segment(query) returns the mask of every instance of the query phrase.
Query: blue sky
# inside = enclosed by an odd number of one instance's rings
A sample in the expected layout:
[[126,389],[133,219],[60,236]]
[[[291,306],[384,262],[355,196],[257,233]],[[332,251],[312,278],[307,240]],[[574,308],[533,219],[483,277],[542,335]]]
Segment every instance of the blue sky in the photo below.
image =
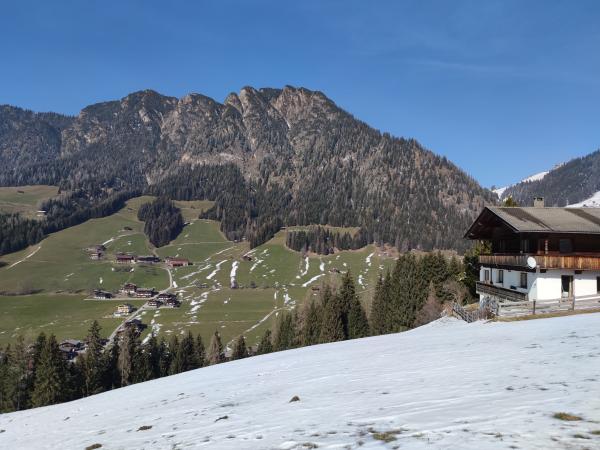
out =
[[173,97],[196,91],[222,101],[228,93],[244,86],[279,87],[287,84],[320,90],[357,117],[375,127],[398,136],[413,137],[434,152],[445,155],[486,186],[506,184],[573,157],[600,149],[600,2],[594,1],[326,1],[103,1],[21,1],[0,4],[0,101],[36,110],[75,114],[86,104],[122,97],[133,91],[150,88]]

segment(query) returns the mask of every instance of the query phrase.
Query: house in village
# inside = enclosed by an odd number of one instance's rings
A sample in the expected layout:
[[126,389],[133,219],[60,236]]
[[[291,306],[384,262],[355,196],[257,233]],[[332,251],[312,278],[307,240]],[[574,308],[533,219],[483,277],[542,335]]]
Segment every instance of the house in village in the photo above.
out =
[[113,298],[113,294],[110,292],[103,290],[99,289],[95,289],[93,292],[93,297],[94,299],[105,300]]
[[137,290],[137,285],[133,283],[125,283],[120,290],[121,295],[135,295],[135,294]]
[[116,256],[116,263],[121,264],[130,264],[134,262],[135,260],[135,255],[120,253],[119,252]]
[[136,256],[135,258],[135,263],[154,264],[160,262],[160,258],[156,256],[152,255],[146,255],[142,256]]
[[164,303],[162,301],[157,299],[158,298],[152,298],[146,302],[147,307],[158,308]]
[[88,253],[91,260],[100,260],[104,256],[103,252],[97,251],[96,251]]
[[72,339],[66,339],[66,340],[59,342],[59,349],[61,353],[66,360],[71,361],[76,358],[79,353],[85,350],[86,346],[83,341]]
[[154,297],[157,293],[157,291],[153,288],[138,288],[135,292],[134,297],[141,298],[149,298]]
[[134,330],[135,334],[139,334],[148,326],[144,324],[143,324],[141,320],[142,319],[135,318],[125,322],[117,331],[117,335],[119,335],[123,333],[128,329],[132,328]]
[[87,248],[86,251],[91,259],[94,260],[99,260],[103,257],[106,250],[106,247],[102,244],[97,244],[99,245],[94,245]]
[[190,261],[187,259],[183,258],[171,257],[166,257],[165,261],[167,265],[168,266],[172,268],[178,267],[182,267],[186,266],[191,265]]
[[135,311],[135,309],[133,305],[126,303],[127,304],[122,304],[117,306],[116,315],[128,315]]
[[473,240],[488,241],[491,245],[491,253],[479,255],[479,280],[475,285],[480,298],[480,305],[501,316],[579,309],[600,308],[600,209],[592,208],[544,207],[543,199],[537,199],[533,207],[486,207],[468,230],[465,237]]

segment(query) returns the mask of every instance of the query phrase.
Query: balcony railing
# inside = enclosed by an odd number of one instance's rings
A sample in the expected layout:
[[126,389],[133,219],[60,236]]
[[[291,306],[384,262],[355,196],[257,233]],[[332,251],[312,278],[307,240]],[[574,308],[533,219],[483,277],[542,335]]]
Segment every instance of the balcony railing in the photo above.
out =
[[479,255],[479,263],[483,265],[520,267],[527,268],[527,260],[531,255],[536,261],[536,266],[542,269],[563,269],[586,270],[600,270],[600,256],[563,255],[538,255],[534,254],[500,255],[497,254],[493,255]]
[[489,295],[503,300],[517,302],[522,302],[528,300],[527,294],[522,292],[510,289],[505,288],[482,282],[476,282],[476,292],[479,294]]

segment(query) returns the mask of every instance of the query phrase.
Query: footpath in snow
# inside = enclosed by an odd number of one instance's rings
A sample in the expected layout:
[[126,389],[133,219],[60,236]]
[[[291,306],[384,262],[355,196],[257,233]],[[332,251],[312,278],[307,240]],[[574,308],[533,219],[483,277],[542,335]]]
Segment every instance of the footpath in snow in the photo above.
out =
[[[437,449],[567,449],[600,448],[600,400],[600,313],[566,317],[507,323],[467,323],[445,318],[410,332],[317,346],[256,357],[214,366],[113,391],[66,404],[0,415],[0,449],[83,449],[97,443],[104,449],[143,449],[188,448],[225,449],[378,448]],[[553,416],[561,411],[577,416],[582,420],[564,421]],[[289,402],[296,395],[300,401]]]

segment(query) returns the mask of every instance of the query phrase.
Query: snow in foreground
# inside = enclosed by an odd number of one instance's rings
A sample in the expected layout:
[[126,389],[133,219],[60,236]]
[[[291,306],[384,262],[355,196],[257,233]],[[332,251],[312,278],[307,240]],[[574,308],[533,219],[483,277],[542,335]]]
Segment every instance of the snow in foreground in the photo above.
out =
[[[70,403],[0,416],[0,448],[39,449],[82,449],[93,444],[101,444],[103,449],[172,448],[262,449],[323,448],[449,448],[453,449],[522,448],[600,448],[600,437],[590,432],[600,429],[600,313],[521,322],[468,324],[447,318],[410,332],[307,348],[236,361],[125,388]],[[582,421],[561,421],[552,416],[559,411],[581,416]],[[299,401],[289,402],[297,394]]]

